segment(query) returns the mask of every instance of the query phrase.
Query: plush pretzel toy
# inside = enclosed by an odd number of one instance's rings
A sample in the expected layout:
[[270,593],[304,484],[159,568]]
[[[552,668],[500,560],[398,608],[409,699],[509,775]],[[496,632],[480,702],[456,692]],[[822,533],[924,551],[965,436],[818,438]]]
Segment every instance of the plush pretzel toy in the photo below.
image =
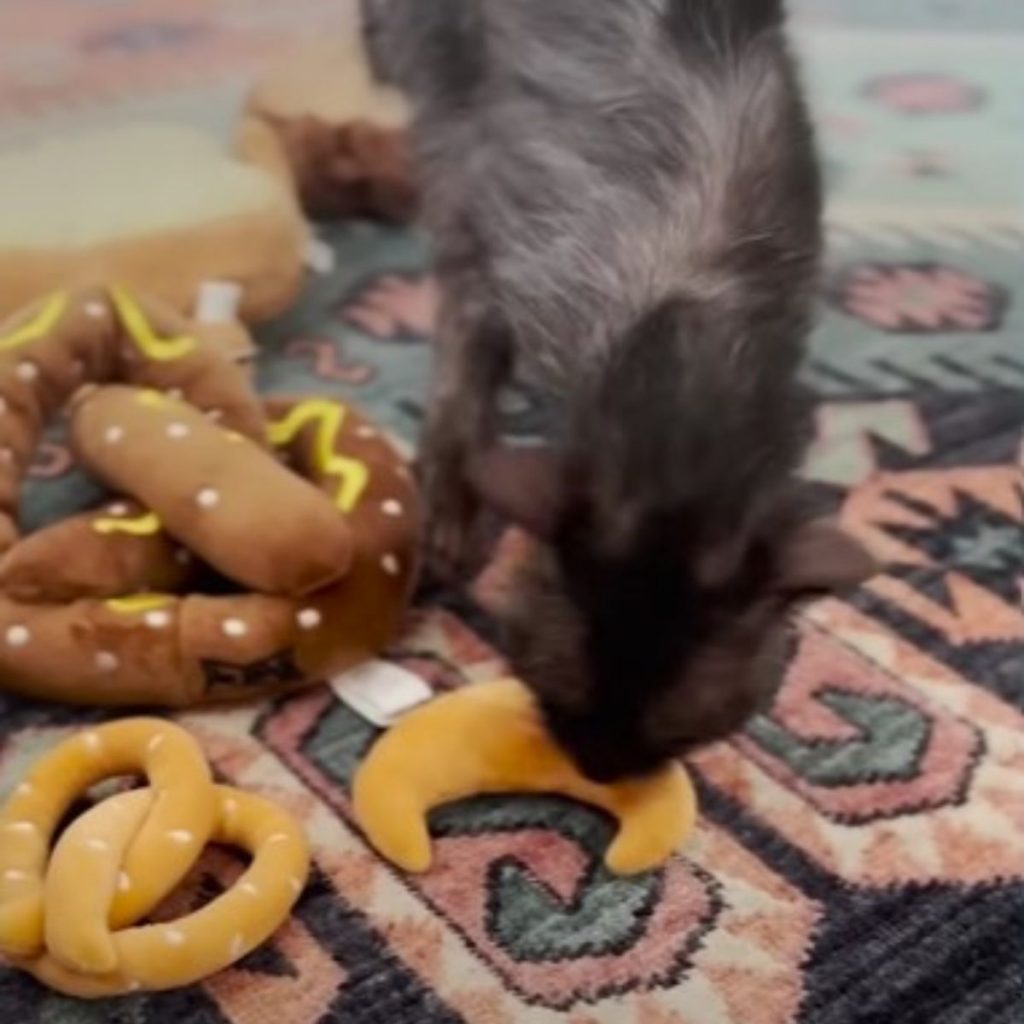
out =
[[[241,369],[201,324],[190,324],[162,307],[116,287],[57,293],[0,327],[0,550],[0,677],[7,688],[32,696],[74,703],[180,706],[272,692],[341,671],[379,651],[399,629],[412,580],[418,513],[415,491],[400,457],[353,408],[328,399],[258,401]],[[71,438],[82,462],[115,490],[129,496],[19,540],[15,519],[20,480],[45,421],[71,397]],[[197,592],[207,566],[231,582],[210,593]]]
[[[37,763],[0,811],[0,953],[48,986],[69,995],[90,998],[185,986],[232,964],[267,939],[287,917],[304,886],[310,861],[306,838],[289,814],[264,798],[212,783],[208,765],[194,739],[180,727],[154,719],[130,719],[97,727],[66,739]],[[177,920],[139,925],[177,886],[209,841],[242,847],[252,854],[251,863],[237,883],[204,907]],[[96,782],[122,774],[144,774],[149,786],[109,797],[72,822],[50,850],[56,828],[74,800]]]

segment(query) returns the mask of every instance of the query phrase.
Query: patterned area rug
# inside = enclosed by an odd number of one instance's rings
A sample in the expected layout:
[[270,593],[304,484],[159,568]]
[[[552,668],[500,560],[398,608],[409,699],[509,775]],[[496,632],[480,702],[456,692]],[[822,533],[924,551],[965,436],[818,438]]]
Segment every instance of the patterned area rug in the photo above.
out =
[[[270,946],[200,987],[167,995],[87,1006],[50,995],[17,973],[0,969],[0,1008],[18,1024],[188,1021],[192,1024],[315,1024],[1019,1024],[1024,1018],[1024,554],[1019,438],[1024,417],[1024,106],[1024,10],[1018,0],[801,0],[792,4],[829,170],[831,262],[822,322],[806,373],[820,396],[817,439],[806,471],[890,568],[847,602],[823,601],[804,616],[785,687],[774,709],[740,736],[692,760],[704,812],[695,839],[666,869],[626,881],[608,876],[599,863],[608,823],[581,808],[542,798],[467,802],[436,816],[438,868],[420,880],[397,875],[370,852],[351,822],[349,779],[375,734],[322,687],[277,703],[183,716],[225,778],[283,800],[304,821],[315,846],[316,872],[293,917]],[[0,5],[0,143],[62,130],[70,124],[146,114],[228,125],[237,93],[283,40],[330,28],[332,0],[1,0]],[[352,397],[410,441],[419,423],[434,299],[420,244],[406,233],[355,225],[322,229],[337,255],[337,271],[313,280],[299,309],[265,332],[261,384],[269,391],[310,389]],[[463,684],[499,672],[501,660],[453,613],[420,608],[392,656],[439,687]],[[0,790],[7,790],[31,757],[94,714],[0,698]],[[97,498],[56,434],[39,452],[25,518],[36,525]],[[235,867],[227,855],[204,862],[195,890],[207,892]],[[519,407],[526,428],[537,410]]]

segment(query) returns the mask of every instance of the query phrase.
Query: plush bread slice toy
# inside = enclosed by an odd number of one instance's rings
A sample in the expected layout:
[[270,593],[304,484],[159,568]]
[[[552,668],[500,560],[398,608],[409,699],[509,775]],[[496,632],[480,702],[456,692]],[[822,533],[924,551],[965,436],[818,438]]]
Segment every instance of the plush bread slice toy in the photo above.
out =
[[286,150],[303,207],[316,217],[378,216],[397,221],[407,221],[414,211],[415,195],[405,141],[410,110],[402,94],[374,79],[364,44],[358,0],[347,0],[339,5],[345,14],[345,25],[328,39],[311,43],[289,53],[254,87],[247,104],[248,115],[273,127]]
[[110,279],[157,296],[188,316],[195,310],[201,284],[213,280],[232,282],[240,289],[238,314],[249,323],[273,317],[292,304],[301,287],[308,230],[281,166],[283,160],[268,147],[252,147],[239,157],[214,138],[189,127],[155,123],[124,126],[55,139],[0,156],[0,319],[51,291]]

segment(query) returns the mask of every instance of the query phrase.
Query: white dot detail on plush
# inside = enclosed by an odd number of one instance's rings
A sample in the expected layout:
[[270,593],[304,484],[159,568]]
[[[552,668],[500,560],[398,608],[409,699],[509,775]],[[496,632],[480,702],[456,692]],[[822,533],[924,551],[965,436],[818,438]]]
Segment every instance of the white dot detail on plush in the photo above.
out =
[[114,652],[103,650],[96,652],[95,659],[95,666],[99,671],[107,673],[116,671],[120,666],[120,660]]
[[322,614],[318,609],[310,607],[301,609],[297,614],[297,622],[301,629],[308,630],[316,629],[322,623]]
[[196,496],[197,504],[201,507],[207,509],[211,509],[217,506],[220,501],[220,493],[215,489],[211,487],[201,489]]
[[169,625],[170,621],[170,616],[168,612],[160,609],[155,609],[146,613],[144,617],[145,624],[149,627],[155,629],[162,629]]
[[28,644],[31,638],[31,634],[29,630],[26,626],[19,624],[8,626],[5,636],[7,645],[11,647],[23,647]]
[[167,944],[172,946],[179,947],[184,945],[186,941],[186,936],[181,930],[174,928],[167,928],[164,932],[164,937]]
[[94,852],[101,853],[109,850],[109,843],[101,838],[95,837],[84,839],[83,846]]
[[164,736],[159,734],[152,737],[147,744],[147,751],[151,753],[155,752],[164,742]]
[[298,878],[293,877],[289,881],[290,886],[292,889],[294,894],[298,895],[304,890],[304,883]]
[[37,826],[31,822],[23,821],[10,822],[3,826],[5,830],[12,833],[27,834],[34,834],[38,833]]
[[4,881],[13,882],[18,882],[27,880],[31,877],[28,872],[20,869],[12,868],[4,871],[3,876]]
[[225,635],[234,638],[239,638],[245,636],[248,632],[248,626],[243,620],[235,618],[226,619],[222,624],[222,629]]
[[99,301],[93,300],[86,303],[83,308],[86,315],[95,319],[100,319],[107,315],[107,308],[105,304]]
[[95,732],[90,730],[85,732],[81,736],[82,745],[86,747],[91,753],[97,753],[101,751],[103,744],[99,735]]
[[117,885],[117,889],[122,892],[128,892],[131,888],[131,881],[127,873],[123,871],[118,872]]
[[107,444],[115,444],[123,440],[125,433],[124,428],[118,425],[111,425],[104,431],[104,439]]
[[381,505],[381,510],[386,517],[397,518],[402,516],[404,512],[404,507],[401,502],[396,499],[385,499]]
[[190,432],[190,428],[187,424],[180,422],[172,422],[167,426],[166,431],[168,438],[177,440],[182,439],[188,436]]
[[246,947],[245,937],[240,933],[236,933],[231,940],[229,950],[229,956],[235,961],[244,954]]
[[24,382],[31,382],[36,380],[39,375],[39,369],[35,364],[27,361],[24,361],[17,364],[15,372],[17,377]]
[[256,896],[260,893],[256,885],[251,882],[246,881],[241,883],[239,887],[241,891],[246,893],[247,895]]
[[110,516],[117,517],[123,517],[129,514],[129,507],[124,503],[119,502],[110,505],[107,507],[107,511]]
[[392,576],[397,576],[401,571],[401,565],[397,556],[391,553],[387,553],[381,557],[381,566],[385,573]]
[[173,842],[180,845],[186,845],[194,842],[195,838],[193,834],[189,831],[184,829],[168,830],[167,837]]

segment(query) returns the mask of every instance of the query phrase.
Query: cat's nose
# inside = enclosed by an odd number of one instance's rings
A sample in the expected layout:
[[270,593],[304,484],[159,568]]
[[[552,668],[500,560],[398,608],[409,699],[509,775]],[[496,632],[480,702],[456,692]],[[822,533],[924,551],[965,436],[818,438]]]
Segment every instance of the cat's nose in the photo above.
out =
[[582,774],[591,781],[600,784],[611,784],[630,778],[643,777],[660,767],[661,760],[644,752],[610,746],[604,746],[596,750],[581,750],[573,752],[573,759]]
[[606,763],[582,761],[576,758],[579,770],[590,781],[600,784],[608,784],[616,782],[623,777],[621,772],[615,767]]

